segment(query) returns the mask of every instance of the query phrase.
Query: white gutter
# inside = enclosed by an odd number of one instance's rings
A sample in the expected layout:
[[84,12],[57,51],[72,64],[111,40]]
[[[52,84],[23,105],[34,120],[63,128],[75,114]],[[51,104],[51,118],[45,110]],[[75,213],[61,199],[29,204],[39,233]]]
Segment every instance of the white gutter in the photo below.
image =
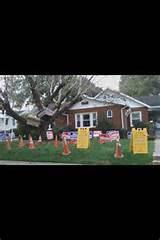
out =
[[153,109],[152,108],[154,109],[155,108],[160,108],[160,106],[150,106],[149,108]]
[[101,95],[101,94],[105,92],[103,90],[97,94],[94,98],[95,99]]
[[91,97],[84,94],[83,93],[83,98],[90,99],[94,100],[95,98],[96,97]]

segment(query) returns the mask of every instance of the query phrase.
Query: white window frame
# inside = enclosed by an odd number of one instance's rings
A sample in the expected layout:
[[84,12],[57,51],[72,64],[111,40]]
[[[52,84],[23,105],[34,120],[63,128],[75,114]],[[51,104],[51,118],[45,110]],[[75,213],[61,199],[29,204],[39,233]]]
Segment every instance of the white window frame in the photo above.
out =
[[131,127],[133,127],[133,123],[132,114],[135,113],[139,113],[140,115],[140,119],[139,119],[141,123],[142,119],[142,112],[140,111],[133,111],[132,113],[131,111],[130,118],[130,123]]
[[[107,118],[113,118],[113,111],[110,109],[107,110]],[[109,114],[108,116],[108,112],[111,112],[111,117]]]
[[[75,127],[77,128],[81,127],[82,123],[81,124],[82,118],[80,113],[76,113],[78,114],[75,114]],[[80,126],[77,126],[77,115],[81,116],[80,117]]]
[[98,123],[97,112],[86,112],[84,113],[76,113],[75,116],[75,128],[78,129],[79,127],[77,127],[77,115],[80,115],[80,127],[85,127],[83,125],[83,115],[85,115],[89,114],[90,116],[90,126],[86,127],[89,128],[96,128],[96,126],[93,126],[93,114],[96,114],[96,120]]

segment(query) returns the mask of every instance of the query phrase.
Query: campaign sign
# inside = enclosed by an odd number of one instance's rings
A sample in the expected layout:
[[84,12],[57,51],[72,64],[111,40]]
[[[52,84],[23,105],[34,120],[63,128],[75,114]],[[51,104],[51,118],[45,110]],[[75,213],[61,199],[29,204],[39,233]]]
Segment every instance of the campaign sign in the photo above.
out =
[[112,141],[114,140],[119,141],[120,139],[119,131],[107,131],[106,134],[107,140]]
[[100,134],[99,137],[99,143],[102,144],[106,143],[106,142],[110,141],[110,139],[106,137],[108,136],[105,134]]
[[102,131],[93,131],[93,137],[99,137],[100,135],[101,133],[102,135]]
[[4,132],[0,132],[0,141],[4,141],[6,138],[6,134]]
[[53,138],[53,132],[51,131],[47,131],[47,138],[48,140],[52,140]]
[[78,134],[77,132],[69,132],[70,138],[72,140],[77,140]]
[[61,136],[62,136],[63,139],[65,137],[68,141],[70,138],[70,132],[63,132]]
[[[62,138],[64,138],[64,137],[68,140],[77,140],[78,136],[78,132],[76,131],[71,131],[69,132],[63,132],[62,134]],[[93,131],[90,131],[89,136],[90,139],[93,138]]]

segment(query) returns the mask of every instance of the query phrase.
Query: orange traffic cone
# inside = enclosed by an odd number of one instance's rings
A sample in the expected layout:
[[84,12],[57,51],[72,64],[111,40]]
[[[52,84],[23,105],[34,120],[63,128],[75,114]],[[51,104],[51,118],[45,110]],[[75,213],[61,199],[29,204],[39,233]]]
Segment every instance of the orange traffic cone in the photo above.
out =
[[116,143],[116,148],[114,156],[116,158],[122,158],[125,156],[122,154],[121,145],[118,141],[118,143]]
[[31,135],[29,133],[29,149],[35,149],[35,146]]
[[6,138],[6,146],[7,150],[11,150],[11,142],[9,141],[10,140]]
[[23,148],[25,144],[24,143],[22,136],[20,134],[19,139],[19,148]]
[[38,141],[38,143],[42,143],[42,138],[40,134]]
[[68,144],[66,140],[66,138],[64,138],[63,141],[63,153],[62,154],[66,156],[67,155],[71,154],[71,151],[69,149]]
[[58,148],[58,141],[57,136],[56,134],[55,139],[53,143],[55,148]]

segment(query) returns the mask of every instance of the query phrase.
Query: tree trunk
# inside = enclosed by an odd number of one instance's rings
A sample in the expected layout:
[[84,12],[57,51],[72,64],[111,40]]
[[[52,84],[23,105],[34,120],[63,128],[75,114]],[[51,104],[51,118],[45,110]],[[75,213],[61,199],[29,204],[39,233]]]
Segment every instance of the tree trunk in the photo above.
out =
[[40,128],[40,134],[42,138],[42,140],[47,140],[47,136],[46,133],[48,129],[49,122],[47,121],[45,121],[41,123]]

